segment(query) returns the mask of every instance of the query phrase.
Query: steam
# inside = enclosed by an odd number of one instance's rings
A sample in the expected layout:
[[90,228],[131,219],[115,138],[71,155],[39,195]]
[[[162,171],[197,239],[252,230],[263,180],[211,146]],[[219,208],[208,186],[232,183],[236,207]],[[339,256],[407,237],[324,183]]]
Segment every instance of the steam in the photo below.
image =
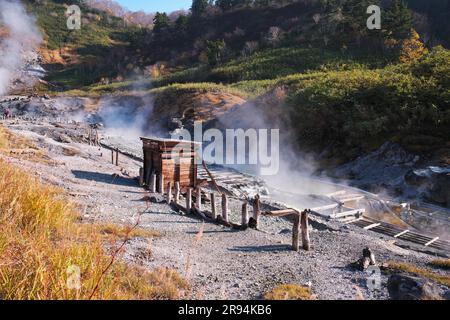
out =
[[153,130],[148,125],[150,116],[153,111],[154,102],[152,95],[145,95],[140,97],[124,97],[123,99],[115,97],[105,97],[100,102],[100,109],[97,115],[105,128],[105,134],[109,136],[114,136],[129,140],[134,140],[139,142],[139,137],[149,134]]
[[23,5],[19,1],[0,0],[0,28],[6,28],[6,38],[0,42],[0,96],[6,93],[15,74],[25,61],[24,54],[36,48],[42,39],[40,34],[35,24],[35,20],[27,14]]
[[[280,129],[280,139],[279,148],[272,149],[271,152],[279,152],[279,171],[274,175],[266,175],[261,177],[269,186],[278,190],[301,195],[320,194],[326,194],[335,192],[337,187],[331,183],[331,179],[325,176],[317,174],[319,166],[313,156],[299,150],[294,144],[297,140],[294,135],[295,129],[287,127],[288,121],[279,115],[274,116],[272,111],[276,108],[266,109],[265,104],[256,102],[249,102],[242,106],[219,118],[219,126],[227,129],[231,128],[254,129]],[[249,170],[249,166],[233,166],[234,168],[245,172],[254,173],[254,168]],[[320,180],[320,183],[315,181],[314,179]],[[288,199],[277,199],[283,201]],[[294,201],[290,197],[289,201]]]

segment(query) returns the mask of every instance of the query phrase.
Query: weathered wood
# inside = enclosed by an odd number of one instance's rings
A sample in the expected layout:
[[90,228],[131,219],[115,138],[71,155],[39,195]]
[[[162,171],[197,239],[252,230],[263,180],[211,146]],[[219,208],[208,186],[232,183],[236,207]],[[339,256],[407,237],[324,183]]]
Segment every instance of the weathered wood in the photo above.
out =
[[244,229],[248,227],[249,218],[248,211],[248,206],[247,202],[244,202],[242,205],[242,210],[241,225]]
[[158,192],[162,193],[163,195],[164,191],[164,175],[162,174],[160,174],[158,178],[160,179],[158,179],[159,185]]
[[348,211],[343,212],[334,214],[331,214],[330,217],[331,218],[335,219],[340,218],[347,217],[352,215],[361,214],[365,213],[365,209],[361,208],[362,209],[359,209]]
[[139,168],[139,185],[142,187],[144,184],[144,170],[141,166],[141,168]]
[[226,194],[224,192],[222,195],[222,217],[225,222],[229,222],[228,211],[228,198]]
[[255,224],[255,228],[257,229],[259,225],[260,217],[261,213],[261,209],[260,196],[258,195],[256,195],[254,200],[253,207],[253,216]]
[[311,211],[317,212],[325,210],[334,209],[340,206],[340,204],[336,204],[338,203],[335,204],[327,205],[319,207],[313,208],[312,207]]
[[381,225],[381,223],[374,223],[372,224],[367,226],[362,229],[369,230],[376,227]]
[[187,190],[186,199],[186,209],[189,213],[191,211],[192,207],[192,188],[188,188]]
[[292,249],[295,251],[299,251],[299,247],[300,247],[299,243],[300,237],[300,213],[299,215],[298,213],[294,215],[293,229],[292,240]]
[[297,211],[293,209],[286,209],[282,210],[279,210],[269,211],[264,214],[274,217],[281,217],[290,215],[298,213],[297,212]]
[[351,197],[343,199],[341,199],[337,200],[341,203],[345,203],[344,204],[348,202],[351,202],[363,200],[366,197],[362,196],[357,196],[355,197]]
[[212,217],[213,219],[217,219],[216,201],[216,199],[215,193],[213,193],[213,191],[210,195],[211,203],[211,209]]
[[405,230],[401,232],[395,235],[394,234],[394,238],[397,238],[411,231],[407,230]]
[[202,201],[201,197],[202,193],[201,192],[201,187],[197,186],[196,191],[196,206],[197,210],[202,211],[202,204],[201,199]]
[[175,194],[174,199],[175,203],[178,203],[180,198],[180,183],[181,182],[177,181],[175,183]]
[[115,165],[118,166],[119,164],[119,151],[120,150],[116,149],[116,161]]
[[169,205],[172,201],[172,182],[168,182],[167,193],[167,202]]
[[337,191],[326,195],[328,197],[333,197],[341,195],[344,195],[348,192],[344,190],[339,190],[341,191]]
[[150,189],[152,193],[156,193],[156,187],[157,177],[155,173],[156,172],[152,172],[150,178]]
[[439,241],[439,237],[436,237],[434,238],[430,241],[425,244],[424,246],[428,246],[437,241],[438,239]]
[[115,150],[111,149],[111,163],[114,164],[114,151]]
[[310,249],[310,245],[309,226],[309,219],[308,217],[309,211],[306,210],[301,213],[301,221],[302,241],[302,245],[304,250],[309,251]]

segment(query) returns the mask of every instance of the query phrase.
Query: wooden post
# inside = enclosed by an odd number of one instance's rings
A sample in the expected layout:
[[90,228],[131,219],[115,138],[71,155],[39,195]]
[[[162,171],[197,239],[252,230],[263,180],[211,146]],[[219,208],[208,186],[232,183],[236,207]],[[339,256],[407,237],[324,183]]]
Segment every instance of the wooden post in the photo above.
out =
[[225,222],[229,222],[228,211],[228,199],[226,194],[224,192],[222,195],[222,217]]
[[177,205],[178,204],[180,196],[180,182],[178,181],[176,182],[175,183],[175,192],[174,201]]
[[115,163],[117,167],[119,164],[119,151],[120,150],[116,149],[116,163]]
[[242,205],[242,214],[241,225],[243,228],[247,228],[248,226],[249,217],[248,216],[248,206],[247,202],[244,202]]
[[141,166],[141,168],[139,168],[139,185],[142,187],[144,184],[144,170]]
[[172,182],[168,182],[167,195],[167,203],[170,204],[171,204],[172,200]]
[[111,163],[114,164],[114,151],[115,150],[111,149]]
[[192,207],[192,188],[188,188],[186,196],[186,209],[189,213],[191,211]]
[[294,215],[293,229],[292,240],[292,249],[295,251],[299,251],[299,244],[300,226],[300,215],[298,212],[295,214]]
[[157,191],[163,194],[164,194],[164,175],[161,173],[159,176],[159,187],[158,189],[160,189]]
[[306,210],[301,213],[301,220],[302,240],[302,245],[304,250],[309,251],[310,249],[310,245],[309,228],[308,215],[308,211]]
[[196,204],[198,211],[202,211],[201,194],[201,187],[198,186],[196,192]]
[[253,217],[255,221],[256,225],[255,228],[257,229],[259,225],[260,216],[261,214],[260,197],[261,196],[257,195],[256,194],[253,206]]
[[156,193],[156,186],[157,178],[155,172],[152,172],[150,178],[150,189],[152,193]]
[[216,202],[215,192],[214,194],[213,191],[210,195],[211,203],[211,209],[212,217],[213,219],[217,219]]

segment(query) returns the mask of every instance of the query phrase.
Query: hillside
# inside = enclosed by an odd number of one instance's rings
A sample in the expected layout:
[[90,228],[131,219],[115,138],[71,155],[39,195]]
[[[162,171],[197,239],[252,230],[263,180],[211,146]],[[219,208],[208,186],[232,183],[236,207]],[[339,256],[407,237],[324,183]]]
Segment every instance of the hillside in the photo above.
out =
[[[148,91],[155,95],[157,103],[171,108],[178,104],[197,105],[195,99],[210,101],[209,95],[220,95],[215,104],[206,103],[206,110],[235,104],[229,92],[248,101],[260,101],[279,87],[285,97],[278,103],[290,116],[292,131],[296,132],[296,146],[319,152],[325,147],[329,149],[328,157],[340,157],[344,161],[377,147],[387,140],[396,141],[411,150],[422,152],[433,150],[433,146],[446,148],[446,137],[449,133],[448,92],[449,51],[443,48],[432,49],[428,55],[420,42],[427,41],[430,50],[435,43],[447,44],[446,36],[434,26],[442,23],[442,15],[449,7],[441,3],[440,10],[432,9],[419,1],[408,1],[414,12],[409,10],[400,1],[384,2],[384,21],[382,30],[368,30],[365,26],[365,1],[348,1],[340,7],[329,1],[297,1],[278,7],[260,6],[211,10],[188,16],[181,16],[174,22],[161,16],[155,17],[153,30],[126,25],[122,19],[83,5],[83,30],[67,32],[63,27],[65,5],[58,1],[35,2],[33,7],[46,40],[42,51],[48,61],[47,68],[51,71],[47,80],[70,95],[98,96],[103,94],[136,91]],[[176,93],[181,82],[189,89],[190,98]],[[410,32],[415,26],[421,34],[416,37]],[[341,147],[346,149],[346,156],[339,155]],[[445,164],[447,151],[440,158]]]
[[[190,299],[201,300],[252,299],[344,300],[450,299],[450,278],[448,272],[450,249],[450,75],[449,0],[432,7],[427,0],[193,0],[190,11],[145,13],[129,11],[111,0],[0,0],[0,300],[82,299]],[[367,6],[375,4],[383,9],[380,29],[367,28]],[[67,28],[67,8],[74,3],[81,8],[81,30]],[[182,301],[182,311],[165,307],[164,312],[181,315],[189,304]],[[178,150],[180,137],[189,149]]]

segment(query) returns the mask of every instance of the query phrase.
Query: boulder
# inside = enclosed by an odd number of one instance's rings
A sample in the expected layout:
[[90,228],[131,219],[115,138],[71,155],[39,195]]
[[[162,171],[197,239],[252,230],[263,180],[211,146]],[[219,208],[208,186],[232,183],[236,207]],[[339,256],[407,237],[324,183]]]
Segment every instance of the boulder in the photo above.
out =
[[413,276],[403,273],[397,273],[399,274],[394,274],[389,277],[387,286],[388,288],[389,294],[392,300],[442,300],[443,298],[440,293],[440,288],[435,284],[423,278]]

